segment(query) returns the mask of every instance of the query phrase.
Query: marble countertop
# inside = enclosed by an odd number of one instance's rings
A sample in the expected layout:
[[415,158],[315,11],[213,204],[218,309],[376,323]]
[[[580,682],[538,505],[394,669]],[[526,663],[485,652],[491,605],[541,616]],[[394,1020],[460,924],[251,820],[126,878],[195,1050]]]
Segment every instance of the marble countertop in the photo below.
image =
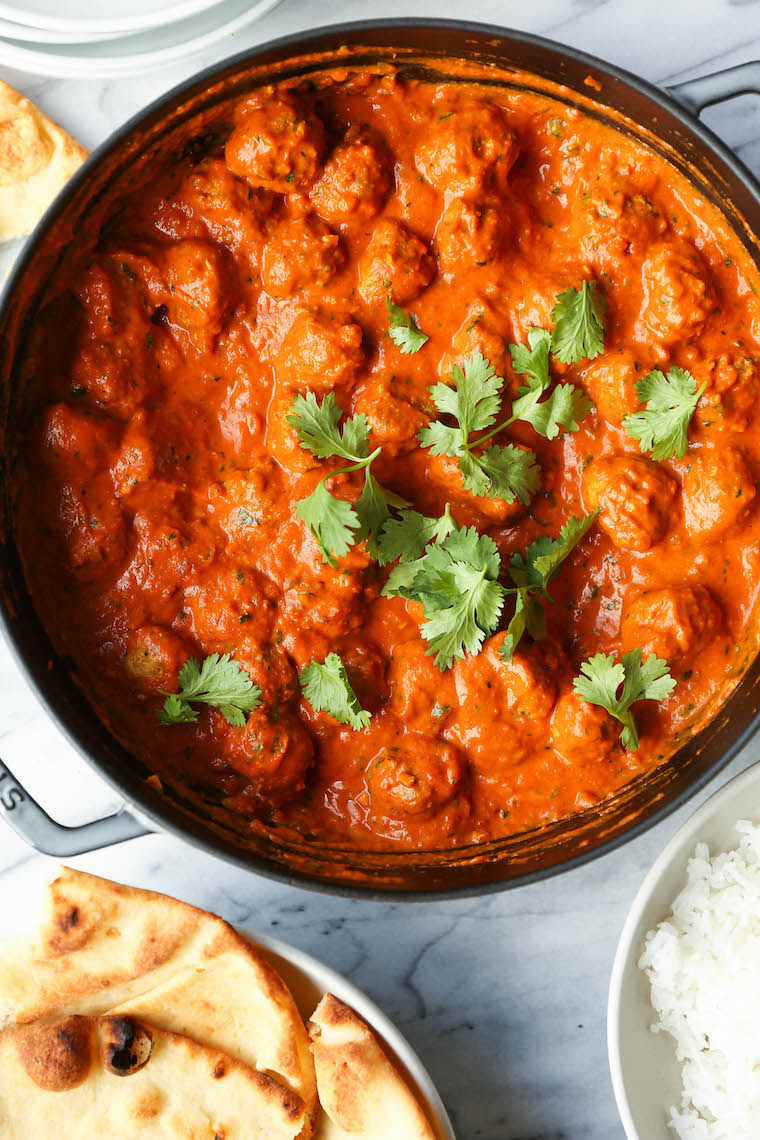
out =
[[[697,805],[697,800],[644,836],[588,866],[537,885],[466,901],[393,904],[327,897],[256,878],[167,837],[150,836],[71,861],[84,869],[178,895],[251,929],[269,932],[319,957],[349,977],[385,1009],[421,1055],[448,1106],[459,1140],[623,1140],[607,1069],[605,1035],[606,989],[619,930],[643,875],[672,834]],[[760,1],[751,0],[469,0],[467,17],[539,33],[601,56],[662,84],[760,57]],[[166,70],[108,81],[64,81],[4,70],[1,76],[28,94],[90,148],[150,100],[205,65],[267,38],[328,23],[378,15],[461,16],[464,10],[452,0],[385,0],[381,9],[362,0],[286,0],[263,20],[209,52]],[[4,647],[0,643],[0,755],[55,817],[66,823],[84,822],[118,806],[109,792],[50,723]],[[0,823],[0,939],[27,933],[36,919],[37,887],[55,871],[55,861],[35,854]],[[760,174],[760,99],[745,97],[708,112],[707,122]],[[760,757],[759,739],[699,798]],[[0,277],[13,251],[0,252]]]

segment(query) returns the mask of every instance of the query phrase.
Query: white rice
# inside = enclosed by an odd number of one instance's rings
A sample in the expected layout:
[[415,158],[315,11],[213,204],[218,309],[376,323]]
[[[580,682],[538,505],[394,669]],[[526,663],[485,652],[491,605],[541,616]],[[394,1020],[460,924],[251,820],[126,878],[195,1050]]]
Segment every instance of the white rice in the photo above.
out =
[[699,844],[687,868],[687,884],[673,904],[671,915],[647,935],[645,949],[639,964],[651,981],[651,1001],[660,1018],[652,1030],[669,1032],[675,1040],[677,1057],[682,1065],[681,1105],[670,1107],[670,1125],[682,1140],[757,1140],[760,1136],[760,828],[744,820],[736,825],[741,840],[736,850],[710,858],[707,845]]

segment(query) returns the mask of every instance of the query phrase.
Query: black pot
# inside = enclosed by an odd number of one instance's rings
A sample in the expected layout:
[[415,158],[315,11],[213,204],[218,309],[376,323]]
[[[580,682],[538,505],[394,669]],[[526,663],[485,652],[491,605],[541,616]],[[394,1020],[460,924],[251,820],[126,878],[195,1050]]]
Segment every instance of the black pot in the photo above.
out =
[[695,117],[705,106],[748,91],[760,92],[760,63],[747,64],[674,87],[668,93],[593,58],[533,36],[482,25],[445,21],[396,20],[351,24],[285,38],[232,59],[169,93],[127,124],[98,149],[49,210],[17,262],[0,311],[0,341],[4,348],[0,370],[3,498],[0,525],[4,556],[0,570],[0,611],[3,626],[21,666],[52,717],[104,779],[125,798],[126,806],[118,814],[78,828],[61,827],[48,817],[7,769],[0,764],[0,809],[10,824],[36,848],[54,855],[72,855],[157,830],[169,832],[245,868],[286,881],[342,893],[361,892],[414,898],[482,892],[529,882],[579,864],[630,839],[684,803],[741,750],[760,723],[760,659],[756,661],[718,715],[660,768],[634,780],[613,798],[570,819],[487,845],[432,853],[372,853],[270,840],[249,834],[241,822],[174,797],[162,796],[144,783],[146,774],[96,717],[63,661],[57,658],[30,602],[15,544],[9,488],[18,400],[18,364],[40,295],[55,265],[62,242],[71,240],[115,182],[142,163],[158,160],[192,142],[195,118],[261,84],[322,69],[345,46],[357,49],[350,60],[357,65],[391,57],[398,67],[444,78],[453,59],[476,60],[489,68],[483,83],[530,86],[516,71],[565,85],[564,99],[603,119],[610,109],[627,117],[627,131],[674,162],[723,213],[759,262],[760,186],[736,157]]

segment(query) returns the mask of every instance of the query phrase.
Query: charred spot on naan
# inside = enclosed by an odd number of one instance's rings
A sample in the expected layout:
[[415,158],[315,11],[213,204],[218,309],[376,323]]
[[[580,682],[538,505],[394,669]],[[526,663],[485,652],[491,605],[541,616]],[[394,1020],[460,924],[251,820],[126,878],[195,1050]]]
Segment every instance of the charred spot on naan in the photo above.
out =
[[87,1077],[91,1063],[90,1034],[88,1020],[75,1015],[55,1022],[29,1025],[17,1030],[16,1044],[20,1063],[30,1079],[42,1090],[61,1092],[74,1088],[83,1083]]

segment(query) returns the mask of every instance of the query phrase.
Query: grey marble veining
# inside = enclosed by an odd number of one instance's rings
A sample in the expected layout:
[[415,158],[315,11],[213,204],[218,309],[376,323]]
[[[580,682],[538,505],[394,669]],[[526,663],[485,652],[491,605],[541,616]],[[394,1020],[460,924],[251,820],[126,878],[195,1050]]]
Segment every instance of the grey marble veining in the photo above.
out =
[[[317,956],[352,979],[386,1010],[420,1053],[448,1105],[460,1140],[623,1140],[607,1071],[605,1036],[606,989],[616,942],[626,911],[645,872],[679,824],[696,807],[696,801],[651,832],[589,866],[535,886],[469,900],[400,904],[345,900],[281,886],[230,867],[166,837],[149,836],[71,862],[91,871],[175,894],[255,930],[268,931]],[[161,72],[107,81],[58,81],[7,71],[2,76],[32,96],[91,148],[147,102],[202,66],[265,38],[341,20],[406,15],[463,16],[537,32],[596,54],[664,84],[760,56],[760,2],[752,0],[474,0],[466,8],[447,0],[386,0],[381,9],[363,0],[287,0],[263,20],[207,54]],[[114,808],[117,802],[49,722],[4,647],[0,647],[0,754],[60,820],[75,824]],[[33,854],[7,827],[0,827],[0,939],[21,935],[34,925],[38,886],[54,872],[54,861]],[[745,97],[709,111],[706,120],[756,172],[760,172],[760,99]],[[760,758],[760,742],[751,745],[700,799],[734,773]],[[0,271],[8,267],[10,250],[0,254]]]

